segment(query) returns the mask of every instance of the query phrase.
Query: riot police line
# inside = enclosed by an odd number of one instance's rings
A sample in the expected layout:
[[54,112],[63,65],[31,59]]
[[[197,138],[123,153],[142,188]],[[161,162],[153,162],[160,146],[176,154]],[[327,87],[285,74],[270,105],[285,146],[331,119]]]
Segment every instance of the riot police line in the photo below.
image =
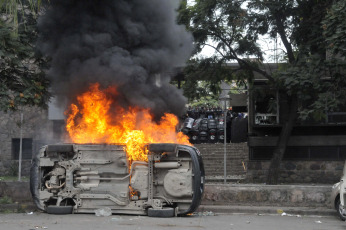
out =
[[[205,109],[205,108],[188,109],[181,130],[184,134],[188,136],[190,141],[192,144],[209,143],[224,143],[225,137],[227,143],[238,143],[247,141],[247,130],[248,124],[247,119],[247,115],[242,113],[236,113],[229,110],[223,110],[220,108]],[[225,134],[225,121],[226,123],[226,137]]]

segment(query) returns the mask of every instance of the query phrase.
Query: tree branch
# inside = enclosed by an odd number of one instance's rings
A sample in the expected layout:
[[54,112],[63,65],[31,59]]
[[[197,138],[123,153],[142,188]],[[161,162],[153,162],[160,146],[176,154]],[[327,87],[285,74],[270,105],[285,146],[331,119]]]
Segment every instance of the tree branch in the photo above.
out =
[[291,64],[295,62],[295,58],[293,52],[292,46],[290,42],[288,41],[283,24],[279,16],[280,15],[275,14],[275,19],[278,31],[278,32],[283,43],[287,51],[288,59],[289,59],[289,63]]

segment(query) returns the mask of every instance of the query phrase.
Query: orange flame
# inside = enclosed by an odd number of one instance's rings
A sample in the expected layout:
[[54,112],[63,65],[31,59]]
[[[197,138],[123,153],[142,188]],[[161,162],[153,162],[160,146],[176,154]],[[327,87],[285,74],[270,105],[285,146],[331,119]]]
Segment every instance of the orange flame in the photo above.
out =
[[[72,141],[76,143],[108,143],[125,144],[128,155],[130,161],[147,161],[147,156],[143,148],[145,144],[152,143],[176,143],[190,145],[187,136],[180,132],[176,133],[176,127],[179,123],[178,119],[175,115],[168,113],[164,114],[159,123],[155,123],[149,109],[135,107],[131,107],[126,109],[117,104],[114,100],[118,94],[115,87],[110,87],[102,91],[99,88],[99,83],[91,84],[89,91],[77,97],[78,105],[71,104],[70,109],[64,113],[68,116],[67,121],[66,128]],[[111,113],[110,111],[117,111]]]

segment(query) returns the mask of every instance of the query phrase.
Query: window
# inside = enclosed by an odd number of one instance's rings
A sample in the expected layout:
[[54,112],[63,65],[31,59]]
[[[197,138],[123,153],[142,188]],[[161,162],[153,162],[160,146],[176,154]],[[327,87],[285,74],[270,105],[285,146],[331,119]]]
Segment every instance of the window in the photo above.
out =
[[251,152],[250,159],[251,160],[270,160],[272,158],[274,147],[253,147],[255,148],[251,148],[250,154]]
[[[31,138],[23,138],[22,141],[22,159],[32,159],[32,142],[33,142]],[[20,143],[20,139],[18,138],[13,138],[12,141],[12,158],[13,160],[17,160],[19,159]]]
[[255,124],[258,125],[271,125],[279,123],[278,110],[278,94],[276,90],[271,88],[262,86],[263,87],[258,87],[253,90],[253,94],[255,110]]

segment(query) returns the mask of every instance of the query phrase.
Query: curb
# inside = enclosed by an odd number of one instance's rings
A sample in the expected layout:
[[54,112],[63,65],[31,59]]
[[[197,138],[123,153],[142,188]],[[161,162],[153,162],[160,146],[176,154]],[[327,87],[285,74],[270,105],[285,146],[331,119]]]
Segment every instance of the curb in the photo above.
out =
[[196,212],[212,212],[218,214],[255,214],[259,215],[263,214],[276,215],[285,215],[292,216],[290,215],[299,216],[337,216],[337,211],[333,209],[318,207],[319,208],[305,207],[284,207],[262,206],[236,206],[230,205],[232,206],[216,205],[200,205]]
[[26,203],[19,203],[15,202],[17,203],[5,204],[1,204],[0,207],[0,213],[22,213],[36,211],[37,209],[35,205],[34,204],[25,202]]

